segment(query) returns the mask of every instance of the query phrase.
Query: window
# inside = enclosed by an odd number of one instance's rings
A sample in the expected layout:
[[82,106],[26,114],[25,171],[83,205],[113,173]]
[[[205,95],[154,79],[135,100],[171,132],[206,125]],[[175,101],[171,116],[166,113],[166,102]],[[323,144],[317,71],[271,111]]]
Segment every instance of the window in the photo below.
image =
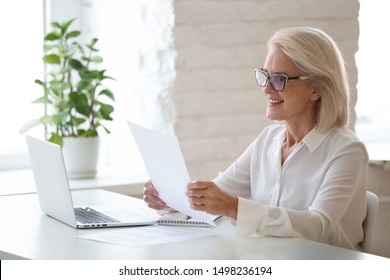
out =
[[[357,116],[356,131],[360,138],[370,147],[381,146],[382,154],[383,157],[383,145],[390,145],[390,126],[390,89],[387,83],[390,79],[390,73],[388,65],[390,64],[390,52],[388,51],[390,40],[388,33],[388,28],[390,21],[388,13],[390,10],[390,2],[386,1],[382,1],[360,0],[360,8],[359,21],[360,27],[359,46],[359,50],[356,56],[356,60],[359,72],[358,77],[358,100],[356,108]],[[390,150],[389,146],[386,150]]]
[[99,37],[98,46],[104,59],[105,66],[108,75],[117,79],[110,83],[109,87],[115,95],[116,100],[115,104],[114,123],[109,125],[112,133],[105,139],[105,146],[106,156],[102,159],[107,164],[117,169],[125,169],[129,172],[136,172],[144,170],[142,161],[125,121],[129,120],[164,132],[173,133],[174,107],[172,99],[170,95],[175,77],[175,52],[173,44],[173,33],[174,17],[172,1],[149,1],[139,0],[135,1],[119,0],[115,1],[107,0],[97,0],[82,7],[83,21],[81,27],[87,38]]
[[[89,1],[69,0],[65,1],[49,0],[18,0],[0,3],[0,22],[3,32],[2,36],[11,39],[9,45],[2,43],[0,55],[3,66],[0,70],[2,81],[6,81],[1,93],[3,107],[0,111],[0,117],[2,121],[2,133],[0,149],[0,170],[26,167],[29,163],[24,136],[18,133],[22,123],[41,115],[42,105],[32,106],[31,102],[41,95],[41,88],[34,84],[34,80],[42,77],[43,69],[42,57],[43,49],[44,17],[48,18],[46,22],[67,20],[75,17],[74,28],[81,29],[84,41],[88,42],[92,37],[100,38],[97,45],[104,60],[104,67],[108,75],[117,79],[107,85],[116,96],[114,122],[107,125],[111,132],[110,136],[102,134],[102,145],[100,157],[100,167],[111,166],[116,169],[121,168],[133,173],[144,172],[142,161],[126,123],[128,120],[167,132],[173,133],[174,108],[170,93],[175,77],[175,55],[172,31],[174,23],[173,1],[155,1],[99,0]],[[42,127],[38,127],[28,133],[42,137],[44,132]]]
[[[3,64],[0,68],[0,74],[2,85],[0,94],[2,107],[0,111],[1,127],[2,131],[0,141],[0,169],[9,169],[28,166],[28,159],[24,135],[19,135],[19,130],[23,123],[31,119],[39,114],[39,108],[29,104],[40,95],[40,88],[33,83],[35,79],[41,77],[43,70],[42,58],[43,28],[43,1],[17,0],[15,1],[0,1],[0,24],[2,32],[2,43],[0,49],[0,60]],[[44,133],[42,129],[31,133]]]

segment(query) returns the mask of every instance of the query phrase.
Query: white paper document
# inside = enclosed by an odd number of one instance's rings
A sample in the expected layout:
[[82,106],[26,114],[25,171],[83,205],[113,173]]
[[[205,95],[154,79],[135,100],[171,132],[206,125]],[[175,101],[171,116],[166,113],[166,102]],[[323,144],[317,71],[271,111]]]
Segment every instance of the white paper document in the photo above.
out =
[[185,194],[187,186],[190,181],[189,176],[177,137],[159,132],[128,122],[131,132],[138,147],[151,180],[159,193],[161,199],[172,208],[195,219],[215,226],[214,221],[216,217],[205,212],[191,209],[186,195]]
[[117,230],[106,231],[78,236],[78,238],[86,239],[106,243],[124,246],[143,246],[161,244],[186,240],[201,238],[216,235],[210,232],[192,230],[187,228],[163,226],[144,226],[140,227],[134,227]]

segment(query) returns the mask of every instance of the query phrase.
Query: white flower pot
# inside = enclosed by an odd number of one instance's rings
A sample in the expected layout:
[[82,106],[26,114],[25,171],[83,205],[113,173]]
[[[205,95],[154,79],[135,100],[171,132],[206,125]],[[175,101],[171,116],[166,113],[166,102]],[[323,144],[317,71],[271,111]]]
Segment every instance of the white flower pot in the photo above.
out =
[[92,178],[96,176],[98,159],[99,149],[99,137],[66,137],[62,140],[64,140],[63,151],[64,159],[69,179],[81,179]]

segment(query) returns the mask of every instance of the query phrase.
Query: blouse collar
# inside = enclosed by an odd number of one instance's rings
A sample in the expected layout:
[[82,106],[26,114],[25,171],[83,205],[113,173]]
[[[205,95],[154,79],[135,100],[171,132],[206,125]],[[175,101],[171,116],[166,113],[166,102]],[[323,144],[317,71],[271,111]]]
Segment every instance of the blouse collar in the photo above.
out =
[[[321,132],[315,127],[302,139],[301,143],[305,144],[307,146],[311,153],[313,153],[327,137],[332,131],[332,129],[327,131],[328,132]],[[274,140],[281,145],[284,141],[286,136],[286,131],[284,127],[273,139]]]

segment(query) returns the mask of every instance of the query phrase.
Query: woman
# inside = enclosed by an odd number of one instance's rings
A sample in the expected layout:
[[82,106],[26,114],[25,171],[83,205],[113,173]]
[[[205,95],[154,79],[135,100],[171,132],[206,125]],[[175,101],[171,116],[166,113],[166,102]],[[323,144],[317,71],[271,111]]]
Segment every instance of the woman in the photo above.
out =
[[[304,27],[283,29],[273,35],[268,44],[268,53],[263,68],[255,70],[256,79],[267,100],[267,117],[278,122],[265,128],[258,137],[236,161],[224,172],[211,182],[196,181],[189,184],[187,194],[191,208],[228,217],[235,221],[237,235],[249,235],[253,234],[286,237],[299,237],[356,250],[360,250],[359,244],[363,239],[362,223],[366,214],[365,188],[368,157],[365,147],[347,127],[348,121],[349,87],[343,58],[334,41],[323,31],[313,28]],[[145,183],[144,200],[152,209],[163,209],[167,207],[159,197],[151,182]]]

